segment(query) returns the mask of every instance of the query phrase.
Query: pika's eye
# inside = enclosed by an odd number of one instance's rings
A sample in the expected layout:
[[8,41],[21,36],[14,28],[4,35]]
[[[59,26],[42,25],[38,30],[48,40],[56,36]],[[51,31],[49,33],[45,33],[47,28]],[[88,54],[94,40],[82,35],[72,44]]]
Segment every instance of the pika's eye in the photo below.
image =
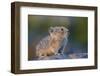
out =
[[61,27],[61,31],[64,31],[63,27],[62,29]]
[[53,32],[53,29],[51,29],[50,32]]

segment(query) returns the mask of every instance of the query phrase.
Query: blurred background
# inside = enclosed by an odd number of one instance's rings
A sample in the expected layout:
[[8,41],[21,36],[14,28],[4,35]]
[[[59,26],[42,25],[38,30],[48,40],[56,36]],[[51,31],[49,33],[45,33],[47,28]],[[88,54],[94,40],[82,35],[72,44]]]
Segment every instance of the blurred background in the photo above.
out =
[[87,44],[88,40],[87,42],[88,38],[88,18],[86,17],[79,17],[63,16],[52,16],[36,15],[28,15],[28,60],[35,60],[36,58],[36,54],[35,54],[36,52],[35,48],[38,42],[43,38],[49,34],[48,31],[48,30],[50,27],[51,26],[63,26],[69,29],[69,33],[68,42],[67,44],[64,52],[65,56],[61,56],[57,59],[67,59],[72,58],[70,59],[79,58],[87,58],[88,56],[88,42]]

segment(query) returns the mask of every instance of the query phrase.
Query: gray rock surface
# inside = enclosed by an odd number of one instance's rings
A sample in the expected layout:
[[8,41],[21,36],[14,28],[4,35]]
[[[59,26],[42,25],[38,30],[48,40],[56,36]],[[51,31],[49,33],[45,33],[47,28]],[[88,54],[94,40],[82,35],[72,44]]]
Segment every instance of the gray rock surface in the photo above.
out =
[[64,54],[60,54],[49,56],[38,58],[38,60],[54,60],[57,59],[55,60],[60,59],[74,59],[83,58],[87,58],[88,56],[88,54],[86,53],[73,53],[71,54],[66,55]]

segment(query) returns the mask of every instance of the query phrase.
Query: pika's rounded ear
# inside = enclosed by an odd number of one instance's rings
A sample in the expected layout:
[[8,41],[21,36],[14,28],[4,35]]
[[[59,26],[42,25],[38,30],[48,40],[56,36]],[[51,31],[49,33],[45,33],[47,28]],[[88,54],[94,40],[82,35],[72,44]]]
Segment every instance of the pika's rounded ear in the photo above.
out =
[[69,31],[66,27],[66,31],[68,32]]
[[61,28],[67,31],[68,32],[69,31],[66,27],[62,26]]
[[53,27],[50,27],[49,29],[49,33],[53,32]]

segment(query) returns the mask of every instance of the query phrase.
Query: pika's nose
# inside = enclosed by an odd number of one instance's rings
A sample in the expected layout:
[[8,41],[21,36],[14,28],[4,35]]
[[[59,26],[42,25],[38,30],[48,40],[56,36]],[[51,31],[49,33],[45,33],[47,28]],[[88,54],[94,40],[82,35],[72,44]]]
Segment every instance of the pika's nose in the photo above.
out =
[[58,32],[58,29],[56,29],[55,32]]

